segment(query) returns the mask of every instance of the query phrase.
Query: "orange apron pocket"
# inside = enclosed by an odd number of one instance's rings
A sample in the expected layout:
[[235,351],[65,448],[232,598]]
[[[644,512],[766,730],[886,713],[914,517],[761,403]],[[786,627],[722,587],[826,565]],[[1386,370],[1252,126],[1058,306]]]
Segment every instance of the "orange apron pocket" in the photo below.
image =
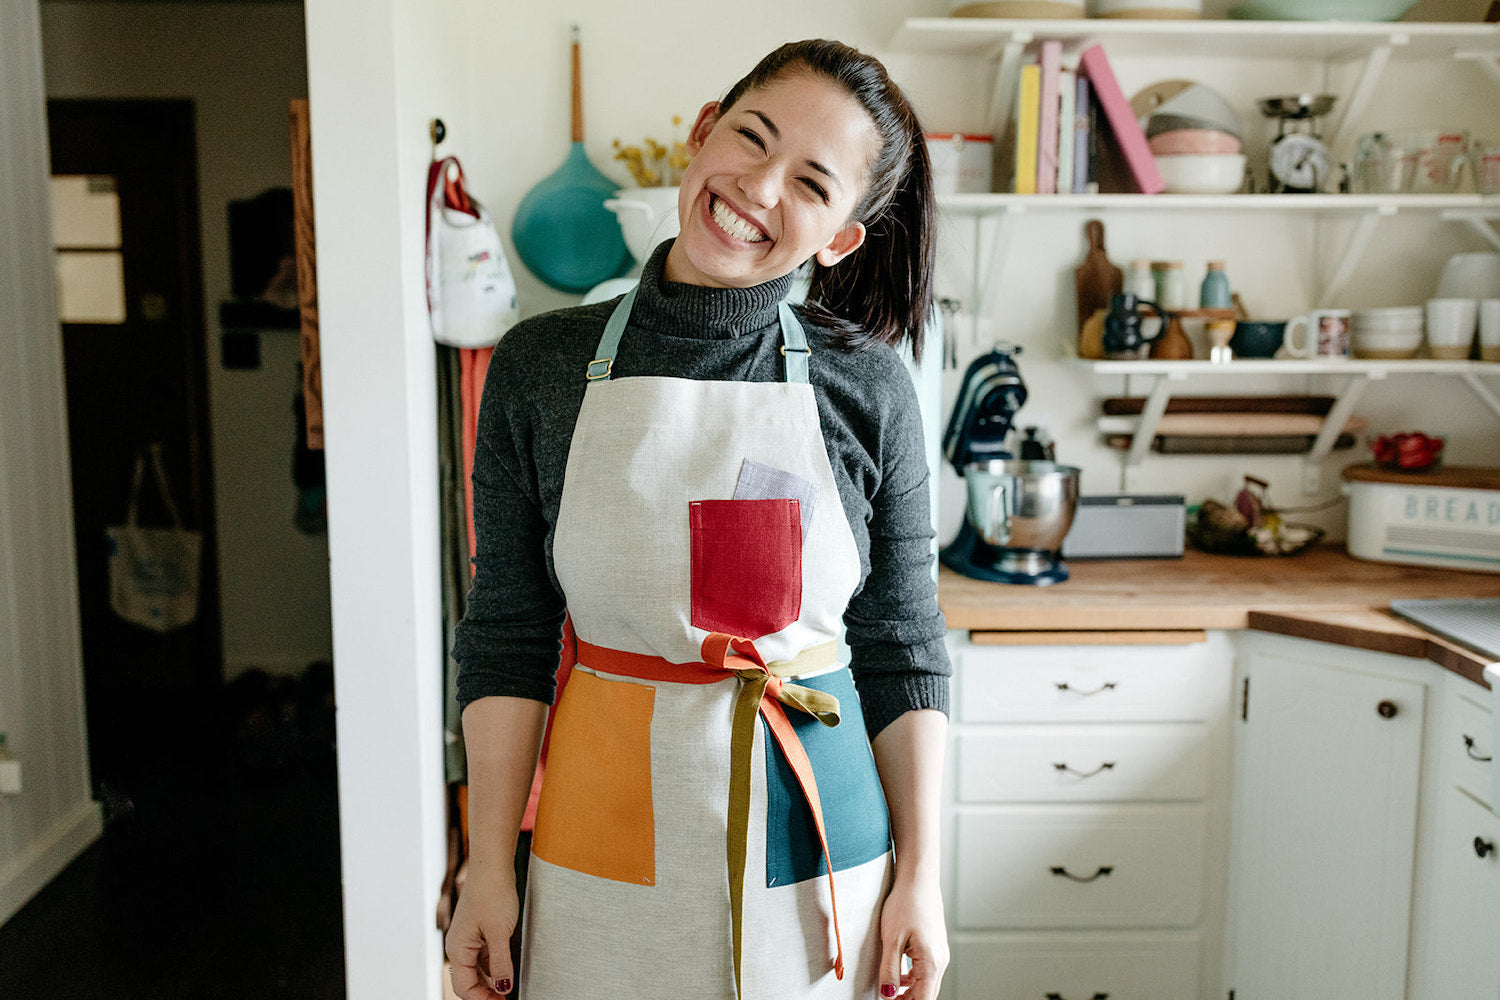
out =
[[691,623],[694,627],[753,640],[778,631],[795,622],[800,614],[802,579],[802,532],[799,500],[791,499],[698,500],[689,503],[691,538]]
[[655,691],[651,686],[607,680],[575,668],[561,696],[555,718],[532,844],[532,854],[557,866],[616,881],[642,885],[655,885],[654,819],[651,780],[651,728]]

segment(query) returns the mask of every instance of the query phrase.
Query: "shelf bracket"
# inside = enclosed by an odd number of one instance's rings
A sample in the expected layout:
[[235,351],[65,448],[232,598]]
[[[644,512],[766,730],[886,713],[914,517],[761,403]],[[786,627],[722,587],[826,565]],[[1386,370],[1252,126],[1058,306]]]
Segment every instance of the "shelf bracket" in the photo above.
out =
[[1310,450],[1303,458],[1303,492],[1312,493],[1319,491],[1321,477],[1320,462],[1328,456],[1347,424],[1364,390],[1371,381],[1385,378],[1385,372],[1378,371],[1349,375],[1339,392]]
[[1335,272],[1320,294],[1318,302],[1320,308],[1328,308],[1334,304],[1353,275],[1367,247],[1380,218],[1396,214],[1395,206],[1383,205],[1371,213],[1361,216],[1347,243]]
[[1357,82],[1343,106],[1335,127],[1331,129],[1333,138],[1331,148],[1340,148],[1347,128],[1358,123],[1389,60],[1393,45],[1405,45],[1409,41],[1406,35],[1392,35],[1390,44],[1374,47],[1369,52]]
[[1001,142],[1014,105],[1023,49],[1033,38],[1030,32],[1017,32],[1003,45],[997,67],[995,81],[990,103],[985,119],[996,144]]
[[1500,53],[1485,51],[1473,51],[1461,50],[1453,53],[1453,59],[1458,60],[1471,61],[1487,74],[1496,85],[1500,87]]
[[1441,213],[1441,218],[1446,221],[1457,221],[1466,223],[1484,240],[1498,251],[1500,251],[1500,235],[1492,224],[1500,218],[1500,207],[1490,209],[1480,209],[1476,210],[1460,209],[1446,210]]
[[1473,371],[1467,371],[1463,373],[1462,378],[1498,419],[1500,417],[1500,399],[1485,384],[1478,374]]
[[974,215],[973,248],[970,297],[971,304],[971,344],[979,346],[979,319],[986,314],[989,295],[998,284],[997,265],[1003,272],[1003,263],[1008,256],[1015,229],[1015,215],[1024,213],[1024,208],[1012,208],[998,214],[989,236],[987,251],[984,230],[984,220],[990,216],[979,214]]
[[1159,422],[1172,395],[1173,383],[1183,381],[1186,377],[1185,373],[1170,372],[1157,377],[1146,400],[1132,437],[1132,443],[1125,460],[1126,467],[1140,466],[1153,442]]

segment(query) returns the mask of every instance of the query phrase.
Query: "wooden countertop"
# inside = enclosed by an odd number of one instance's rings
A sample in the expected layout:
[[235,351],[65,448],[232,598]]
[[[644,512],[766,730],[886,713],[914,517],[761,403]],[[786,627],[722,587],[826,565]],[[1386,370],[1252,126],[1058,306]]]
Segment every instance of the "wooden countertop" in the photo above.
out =
[[[949,628],[989,633],[1042,633],[1157,632],[1251,628],[1397,654],[1426,658],[1481,684],[1484,660],[1475,653],[1439,639],[1385,612],[1391,600],[1466,597],[1500,597],[1500,575],[1362,561],[1348,556],[1342,546],[1324,545],[1290,558],[1265,558],[1212,555],[1191,550],[1180,560],[1070,560],[1070,580],[1047,587],[1014,586],[969,579],[942,567],[939,573],[939,600]],[[1048,635],[1046,642],[1068,641],[1065,636]]]

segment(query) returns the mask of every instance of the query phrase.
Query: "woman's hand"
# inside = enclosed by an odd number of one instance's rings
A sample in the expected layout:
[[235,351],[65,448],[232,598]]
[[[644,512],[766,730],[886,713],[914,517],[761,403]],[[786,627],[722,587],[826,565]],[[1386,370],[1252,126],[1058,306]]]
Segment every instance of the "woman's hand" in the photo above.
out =
[[462,1000],[494,1000],[495,995],[509,994],[516,978],[511,959],[510,941],[519,917],[519,901],[513,871],[475,871],[472,865],[466,876],[445,942],[445,949],[451,965],[451,980],[454,993]]
[[[880,996],[886,998],[902,995],[908,1000],[936,1000],[943,975],[950,958],[941,895],[936,879],[898,880],[883,903],[880,920],[881,959],[880,964]],[[902,973],[903,957],[911,959],[911,971]]]

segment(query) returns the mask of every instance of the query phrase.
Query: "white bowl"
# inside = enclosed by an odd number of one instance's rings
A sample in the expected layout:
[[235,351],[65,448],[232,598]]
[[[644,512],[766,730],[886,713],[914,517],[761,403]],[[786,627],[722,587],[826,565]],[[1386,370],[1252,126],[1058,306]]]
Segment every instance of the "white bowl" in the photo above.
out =
[[1434,298],[1468,298],[1479,299],[1500,297],[1500,253],[1490,252],[1452,254],[1445,265]]
[[1246,158],[1244,154],[1182,154],[1159,156],[1154,158],[1168,193],[1211,194],[1226,194],[1240,191],[1244,181]]
[[1203,16],[1203,0],[1088,0],[1089,16],[1105,18],[1148,19],[1197,19]]
[[1415,327],[1389,330],[1372,330],[1355,326],[1352,332],[1351,341],[1353,354],[1357,357],[1376,359],[1402,359],[1414,357],[1419,350],[1422,342],[1423,331],[1420,321]]
[[616,191],[614,198],[606,200],[603,204],[618,217],[626,247],[638,263],[644,263],[657,244],[678,235],[680,228],[678,213],[678,187],[624,188]]

